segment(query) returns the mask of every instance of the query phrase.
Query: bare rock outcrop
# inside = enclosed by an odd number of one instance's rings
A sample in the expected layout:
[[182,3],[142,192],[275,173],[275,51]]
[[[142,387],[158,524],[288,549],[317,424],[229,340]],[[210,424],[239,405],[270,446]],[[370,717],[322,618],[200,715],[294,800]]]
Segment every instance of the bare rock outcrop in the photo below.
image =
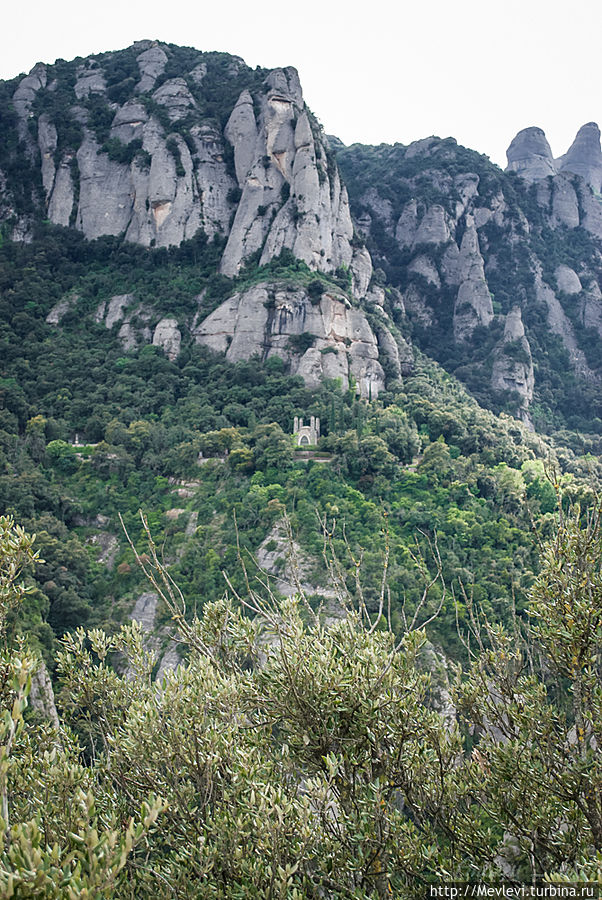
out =
[[353,379],[361,396],[375,398],[385,385],[384,372],[379,361],[378,342],[363,312],[351,307],[346,297],[334,291],[325,291],[315,305],[304,289],[286,284],[262,283],[232,296],[205,319],[192,328],[196,341],[226,355],[227,360],[234,362],[256,356],[263,361],[277,355],[289,365],[291,374],[299,374],[309,386],[315,387],[324,379],[338,379],[346,390]]
[[511,392],[518,396],[518,403],[516,414],[526,425],[533,428],[528,412],[529,406],[533,399],[534,373],[530,346],[525,334],[520,307],[515,305],[506,317],[503,338],[494,351],[492,377],[492,389],[502,393]]
[[450,233],[444,208],[436,204],[428,208],[421,220],[419,224],[414,238],[413,245],[416,246],[426,244],[431,244],[435,245],[445,243],[450,239]]
[[86,65],[78,67],[77,74],[77,78],[74,89],[75,96],[79,100],[85,99],[92,94],[102,94],[106,92],[106,84],[103,70],[95,60],[89,60]]
[[[130,617],[132,621],[137,622],[143,632],[145,650],[154,654],[159,663],[155,678],[156,682],[160,683],[170,670],[175,670],[180,663],[181,659],[177,651],[177,645],[170,631],[165,627],[158,629],[156,623],[159,599],[158,594],[153,591],[148,591],[141,594],[136,601]],[[127,670],[126,675],[130,674]]]
[[73,292],[71,292],[66,295],[51,308],[45,319],[46,323],[52,325],[58,325],[67,314],[67,313],[71,311],[79,299],[79,295]]
[[[234,276],[251,256],[258,254],[263,265],[287,249],[313,269],[331,273],[342,267],[351,273],[353,294],[360,299],[367,292],[372,274],[371,256],[354,238],[347,191],[342,183],[334,154],[319,124],[305,106],[297,71],[293,68],[272,69],[259,87],[251,74],[224,127],[214,109],[213,82],[204,90],[209,76],[216,77],[209,60],[202,60],[188,72],[165,78],[170,49],[152,40],[133,44],[141,78],[118,103],[111,84],[105,101],[109,79],[101,62],[90,58],[76,67],[73,83],[56,82],[71,100],[59,118],[50,111],[38,118],[37,144],[30,132],[29,119],[35,115],[34,102],[40,91],[51,91],[49,68],[39,63],[19,84],[12,99],[19,121],[19,134],[32,161],[40,165],[48,218],[52,223],[79,228],[88,239],[124,234],[128,241],[150,247],[174,247],[203,231],[210,238],[218,235],[227,238],[221,262],[221,273]],[[218,77],[238,79],[246,68],[242,60],[234,58]],[[99,122],[98,103],[115,112],[107,140],[104,122]],[[79,125],[66,140],[63,123],[70,119]]]
[[373,329],[377,339],[380,357],[383,362],[387,362],[392,370],[395,378],[399,378],[410,375],[414,368],[414,355],[412,349],[403,336],[398,333],[393,333],[383,321],[373,323]]
[[32,676],[29,700],[32,708],[42,716],[50,721],[53,727],[58,731],[60,726],[52,684],[48,671],[44,662],[41,659],[38,665]]
[[584,294],[581,317],[583,324],[586,328],[594,328],[602,338],[602,292],[596,279]]
[[583,216],[581,224],[593,237],[602,240],[602,204],[599,198],[593,195],[592,191],[584,185],[580,185],[579,194],[579,201]]
[[160,320],[155,328],[152,341],[153,345],[158,346],[162,349],[170,360],[175,360],[179,354],[181,343],[181,333],[178,327],[178,321],[174,318],[167,317]]
[[555,177],[552,182],[552,223],[556,225],[564,225],[570,228],[578,227],[580,223],[580,217],[579,202],[573,181],[570,175],[563,174]]
[[111,137],[116,138],[124,144],[128,144],[133,140],[142,139],[144,135],[144,126],[148,121],[149,117],[145,107],[140,100],[134,98],[126,102],[116,111],[111,128]]
[[581,176],[592,189],[599,193],[602,188],[602,152],[600,142],[600,130],[596,122],[589,122],[580,128],[573,143],[567,152],[559,161],[559,171],[572,173]]
[[483,258],[480,251],[478,235],[472,219],[468,217],[467,226],[462,239],[458,263],[458,274],[459,288],[455,303],[453,321],[454,335],[456,342],[465,342],[471,338],[475,328],[479,325],[488,326],[492,320],[494,315],[491,296],[485,278]]
[[560,264],[555,271],[556,282],[559,290],[566,294],[571,295],[580,293],[582,289],[582,285],[578,275],[574,270],[565,264]]
[[[74,212],[75,194],[72,172],[72,163],[75,156],[74,151],[67,151],[63,155],[55,171],[51,189],[51,194],[48,200],[48,218],[52,223],[66,227],[71,225]],[[51,168],[54,169],[54,163]]]
[[19,139],[24,142],[31,152],[32,140],[28,130],[28,121],[33,103],[39,90],[46,87],[48,77],[46,64],[37,63],[31,70],[19,83],[13,94],[12,103],[18,118]]
[[441,288],[441,280],[436,266],[432,259],[428,256],[422,254],[415,257],[408,266],[408,272],[420,275],[429,283],[438,288]]
[[184,78],[177,77],[166,81],[153,93],[153,100],[166,108],[169,117],[172,122],[175,122],[186,117],[197,105],[188,87]]
[[[354,256],[351,245],[353,231],[347,195],[323,133],[315,125],[304,105],[298,74],[294,68],[272,70],[265,82],[266,91],[260,98],[257,118],[247,91],[242,92],[224,131],[233,146],[237,179],[242,193],[221,263],[222,274],[236,275],[247,257],[261,249],[261,264],[265,264],[285,249],[289,249],[313,269],[332,272],[340,266],[351,266]],[[361,271],[366,268],[364,257],[355,255],[355,286],[358,291],[368,287]]]
[[573,327],[562,307],[552,288],[543,279],[539,268],[535,275],[535,288],[537,300],[547,307],[548,324],[551,331],[560,337],[568,353],[571,365],[577,374],[589,381],[595,380],[596,376],[588,366],[584,353],[579,347]]
[[124,319],[126,309],[134,302],[134,294],[125,294],[123,295],[115,295],[107,301],[102,301],[96,309],[94,316],[96,323],[103,323],[107,329],[110,329]]
[[395,231],[395,237],[397,242],[401,248],[411,247],[413,245],[418,226],[418,208],[416,199],[412,199],[406,203],[398,220]]
[[77,226],[87,238],[92,239],[105,235],[118,234],[126,231],[131,218],[133,199],[129,174],[129,168],[110,159],[107,154],[100,152],[100,147],[91,132],[87,131],[77,154],[80,187]]
[[538,127],[528,127],[518,132],[508,148],[507,153],[508,165],[506,171],[513,171],[530,182],[556,174],[557,170],[550,146],[542,129]]
[[235,167],[239,188],[243,188],[255,157],[255,146],[258,135],[257,124],[255,118],[253,99],[249,91],[245,89],[241,94],[230,116],[224,131],[225,136],[234,149]]
[[168,59],[164,50],[153,41],[141,41],[137,46],[141,48],[141,52],[136,58],[139,68],[141,77],[135,89],[139,93],[145,93],[152,90],[157,79],[163,72]]

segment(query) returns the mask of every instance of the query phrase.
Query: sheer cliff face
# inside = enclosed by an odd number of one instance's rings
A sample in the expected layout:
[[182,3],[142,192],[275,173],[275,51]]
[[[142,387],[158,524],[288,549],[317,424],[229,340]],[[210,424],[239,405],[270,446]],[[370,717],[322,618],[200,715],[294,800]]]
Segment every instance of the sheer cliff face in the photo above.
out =
[[275,354],[289,364],[291,374],[301,375],[308,386],[315,387],[324,379],[339,379],[342,389],[347,390],[353,380],[359,396],[375,399],[385,384],[384,372],[379,359],[379,353],[397,368],[396,376],[400,374],[399,351],[388,329],[383,325],[386,334],[376,336],[362,311],[351,307],[348,299],[340,292],[326,291],[312,302],[305,290],[284,284],[262,283],[234,295],[209,316],[192,328],[196,341],[225,354],[228,360],[235,362],[255,356],[266,360]]
[[176,55],[170,46],[144,40],[125,51],[89,59],[68,68],[38,64],[15,88],[12,97],[21,149],[41,174],[45,210],[39,209],[54,224],[77,227],[89,240],[106,235],[125,235],[126,240],[146,246],[168,247],[193,237],[198,231],[227,238],[220,270],[234,276],[249,257],[259,255],[262,265],[287,248],[313,269],[331,273],[341,266],[351,267],[355,295],[365,295],[371,275],[370,257],[352,249],[353,232],[347,195],[324,134],[305,106],[296,69],[290,68],[254,73],[239,59],[219,54]]
[[[198,53],[174,78],[174,50],[155,42],[143,41],[126,51],[87,60],[68,71],[39,64],[17,84],[12,97],[22,149],[40,173],[45,204],[43,212],[53,224],[77,227],[89,240],[106,235],[125,235],[126,240],[147,246],[167,247],[180,244],[202,229],[207,235],[228,237],[220,271],[233,276],[254,253],[265,263],[287,248],[314,269],[330,273],[342,265],[352,268],[355,294],[366,293],[371,274],[370,257],[352,250],[353,229],[346,192],[324,135],[304,104],[299,78],[294,68],[252,73],[238,58]],[[128,77],[111,85],[127,68]]]
[[[252,288],[232,288],[232,295],[204,320],[202,295],[195,320],[176,320],[166,298],[165,309],[150,309],[141,295],[119,294],[102,301],[94,314],[95,322],[116,329],[116,338],[127,352],[152,342],[175,360],[186,335],[223,353],[232,361],[277,355],[311,387],[324,378],[337,379],[345,390],[354,385],[361,397],[376,397],[385,384],[383,364],[395,379],[412,366],[412,353],[383,308],[384,290],[369,291],[373,273],[370,254],[354,234],[346,188],[342,183],[336,161],[321,128],[305,105],[296,69],[251,70],[238,58],[143,40],[124,51],[52,66],[39,65],[11,87],[14,122],[13,158],[26,161],[34,188],[33,207],[26,205],[13,230],[13,238],[25,237],[35,217],[78,230],[89,240],[112,235],[146,247],[174,247],[202,232],[222,248],[218,271],[230,278],[270,262],[286,250],[316,272],[336,274],[339,283],[348,285],[348,294],[317,278],[311,298],[302,285],[267,282]],[[2,175],[3,154],[0,146],[0,215],[14,222],[18,195]],[[79,306],[71,296],[58,304],[47,321],[58,327],[66,312]],[[370,322],[360,306],[351,306],[350,297],[371,304]],[[321,284],[324,292],[316,301],[315,287]]]
[[[243,91],[226,125],[225,134],[233,146],[237,179],[241,196],[222,260],[221,271],[228,276],[237,274],[243,262],[253,253],[261,251],[260,263],[265,264],[286,247],[315,270],[332,271],[342,265],[350,266],[353,258],[351,243],[353,231],[346,189],[342,185],[334,159],[321,133],[305,108],[296,69],[288,68],[270,73],[265,82],[265,92],[259,98],[257,115],[249,91]],[[365,294],[367,283],[359,289]]]
[[[309,383],[334,376],[371,397],[381,389],[386,371],[396,377],[411,364],[412,352],[400,336],[409,322],[417,345],[463,379],[480,401],[529,421],[536,408],[545,427],[562,404],[565,420],[580,403],[586,418],[602,420],[602,360],[597,343],[602,336],[602,155],[598,125],[585,124],[564,156],[555,159],[542,129],[530,126],[510,143],[506,173],[477,153],[458,146],[453,139],[426,138],[408,146],[346,147],[326,136],[305,105],[296,69],[252,70],[236,57],[143,40],[124,51],[48,66],[37,64],[27,76],[0,86],[4,130],[0,137],[0,220],[15,240],[29,240],[36,218],[79,230],[89,240],[109,234],[146,247],[173,247],[201,233],[212,239],[221,275],[241,278],[205,332],[201,321],[176,322],[167,300],[159,321],[137,325],[133,313],[123,318],[118,336],[127,350],[152,340],[174,359],[187,332],[233,356],[248,340],[260,356],[277,353]],[[287,294],[278,288],[279,314],[268,317],[256,291],[247,291],[251,272],[277,258],[286,269],[286,252],[323,276],[322,287],[347,284],[358,311],[334,316],[345,323],[347,352],[314,310],[306,277]],[[297,339],[308,334],[317,342],[300,353]],[[212,330],[216,320],[221,330],[221,345]],[[356,326],[370,339],[355,339]],[[244,330],[251,321],[254,339]]]

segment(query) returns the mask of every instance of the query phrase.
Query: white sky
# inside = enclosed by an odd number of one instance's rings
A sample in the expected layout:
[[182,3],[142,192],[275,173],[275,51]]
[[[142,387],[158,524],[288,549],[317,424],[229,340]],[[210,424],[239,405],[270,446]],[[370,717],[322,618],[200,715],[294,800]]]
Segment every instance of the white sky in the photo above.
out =
[[89,4],[81,0],[30,0],[26,4],[12,3],[2,13],[4,39],[0,64],[0,78],[11,78],[35,64],[123,48],[137,40],[148,38],[242,56],[251,67],[297,66],[307,102],[327,130],[347,143],[410,142],[430,135],[453,136],[462,144],[489,155],[494,162],[505,166],[505,150],[518,129],[537,124],[544,129],[556,157],[565,152],[581,124],[592,120],[602,124],[601,56],[602,6],[599,0],[506,0],[502,3],[489,0],[365,0],[291,0],[278,4],[264,0],[216,0],[188,2],[181,0],[107,0]]

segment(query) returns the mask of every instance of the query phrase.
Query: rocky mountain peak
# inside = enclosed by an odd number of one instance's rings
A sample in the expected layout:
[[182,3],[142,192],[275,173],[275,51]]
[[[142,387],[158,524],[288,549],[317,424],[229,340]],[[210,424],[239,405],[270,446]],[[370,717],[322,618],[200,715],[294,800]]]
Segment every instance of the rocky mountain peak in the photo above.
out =
[[255,254],[263,266],[286,249],[317,271],[332,272],[343,266],[351,272],[353,293],[364,296],[372,274],[371,256],[363,249],[352,246],[353,231],[346,188],[342,184],[334,155],[321,128],[305,105],[298,71],[291,67],[252,71],[239,57],[191,50],[145,39],[123,50],[55,67],[38,64],[18,85],[12,96],[23,151],[41,172],[44,195],[38,198],[38,215],[56,224],[79,229],[88,239],[123,234],[128,242],[157,247],[176,246],[202,232],[209,237],[226,238],[220,271],[231,278]]
[[579,175],[596,191],[600,192],[602,185],[602,153],[600,139],[600,130],[596,122],[588,122],[580,128],[571,146],[567,152],[559,161],[559,170]]
[[507,150],[508,165],[506,171],[515,172],[527,180],[533,181],[556,174],[557,170],[550,146],[542,129],[538,127],[532,126],[522,130],[515,136]]

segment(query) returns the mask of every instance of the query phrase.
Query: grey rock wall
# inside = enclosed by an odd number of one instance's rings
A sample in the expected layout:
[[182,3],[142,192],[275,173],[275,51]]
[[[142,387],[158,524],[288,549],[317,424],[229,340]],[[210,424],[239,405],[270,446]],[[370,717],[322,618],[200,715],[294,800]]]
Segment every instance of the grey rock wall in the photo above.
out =
[[512,141],[507,151],[508,166],[506,170],[515,172],[527,180],[532,181],[556,174],[557,169],[550,146],[542,129],[538,127],[529,127],[520,131]]
[[[21,137],[33,155],[39,154],[47,217],[55,224],[76,226],[88,239],[125,234],[126,240],[146,246],[169,247],[191,238],[202,229],[209,238],[219,234],[227,237],[220,270],[228,276],[236,275],[249,257],[257,252],[263,265],[288,248],[313,269],[331,273],[343,266],[351,271],[353,293],[359,298],[367,292],[373,270],[368,252],[355,244],[347,194],[325,135],[305,106],[297,71],[290,67],[271,71],[254,95],[243,89],[223,129],[217,117],[206,115],[202,93],[208,65],[202,61],[189,72],[163,80],[169,54],[158,42],[142,41],[134,45],[140,76],[129,97],[120,103],[105,101],[114,112],[109,138],[127,147],[136,141],[131,161],[119,161],[128,154],[109,153],[100,140],[90,113],[90,100],[107,94],[107,80],[101,62],[89,59],[77,68],[72,105],[67,112],[83,126],[84,138],[77,150],[58,150],[61,139],[50,113],[39,116],[36,147],[30,134],[28,123],[36,95],[47,87],[48,69],[39,64],[19,84],[13,96]],[[244,68],[243,60],[233,59],[228,76],[236,79]]]
[[[234,295],[192,329],[196,340],[217,352],[224,353],[229,361],[235,362],[257,356],[261,361],[277,355],[288,364],[291,374],[301,375],[308,386],[315,387],[325,378],[340,379],[343,389],[348,389],[352,377],[361,396],[375,398],[385,385],[384,374],[380,361],[377,339],[362,311],[351,307],[344,295],[326,290],[314,306],[304,289],[284,284],[262,283]],[[304,348],[295,339],[311,334],[311,346]]]
[[600,142],[600,129],[596,123],[590,122],[580,128],[573,143],[565,155],[559,161],[559,170],[569,172],[581,176],[590,187],[599,193],[602,187],[602,154]]
[[225,128],[225,135],[232,144],[238,185],[242,193],[221,263],[221,273],[231,276],[236,275],[248,257],[261,250],[260,264],[266,264],[284,249],[288,249],[314,269],[329,272],[343,266],[352,267],[354,291],[358,297],[366,293],[371,274],[371,263],[366,250],[360,249],[354,254],[351,245],[353,231],[346,188],[342,185],[336,164],[331,164],[326,139],[313,123],[304,105],[298,74],[294,68],[274,70],[265,81],[266,91],[260,98],[257,115],[249,91],[242,92]]
[[506,317],[503,338],[494,351],[492,375],[492,388],[496,391],[514,393],[518,398],[517,416],[532,429],[532,425],[528,410],[533,398],[534,382],[533,364],[530,346],[525,334],[520,307],[515,305]]
[[464,342],[470,339],[475,328],[479,325],[488,326],[493,318],[493,305],[485,277],[484,262],[480,249],[477,231],[471,218],[467,224],[462,240],[458,262],[458,276],[459,286],[455,304],[453,320],[454,336],[457,342]]

